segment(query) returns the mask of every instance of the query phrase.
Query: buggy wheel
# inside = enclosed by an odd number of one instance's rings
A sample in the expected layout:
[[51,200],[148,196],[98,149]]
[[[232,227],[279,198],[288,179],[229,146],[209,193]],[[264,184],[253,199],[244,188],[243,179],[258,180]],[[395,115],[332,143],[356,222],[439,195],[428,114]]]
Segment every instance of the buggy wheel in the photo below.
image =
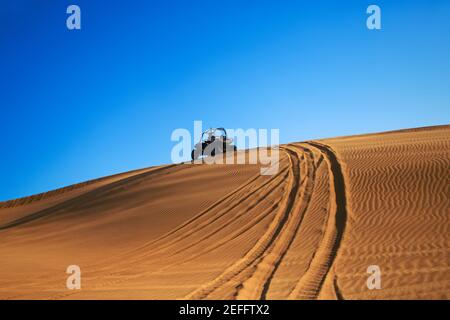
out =
[[191,157],[193,161],[198,159],[198,154],[196,154],[195,150],[192,150],[191,155]]

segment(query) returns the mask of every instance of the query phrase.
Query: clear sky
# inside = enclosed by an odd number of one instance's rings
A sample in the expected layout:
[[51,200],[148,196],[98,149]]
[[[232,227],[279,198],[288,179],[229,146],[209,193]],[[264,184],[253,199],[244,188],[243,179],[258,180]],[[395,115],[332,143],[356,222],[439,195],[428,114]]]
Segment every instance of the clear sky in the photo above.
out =
[[[281,143],[311,139],[450,123],[450,0],[333,1],[195,0],[109,1],[105,0],[37,1],[1,1],[0,8],[0,201],[49,190],[85,180],[138,168],[170,162],[170,152],[175,143],[169,139],[175,128],[193,129],[193,120],[202,120],[205,127],[248,128],[279,128]],[[371,4],[380,5],[382,12],[382,31],[371,31],[366,28],[366,8]],[[81,30],[69,31],[66,27],[66,7],[75,3],[81,7]]]

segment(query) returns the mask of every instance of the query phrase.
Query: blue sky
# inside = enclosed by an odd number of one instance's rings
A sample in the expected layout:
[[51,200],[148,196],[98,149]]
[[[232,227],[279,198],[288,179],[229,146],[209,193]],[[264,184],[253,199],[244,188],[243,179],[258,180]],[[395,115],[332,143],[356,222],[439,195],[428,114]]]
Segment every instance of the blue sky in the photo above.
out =
[[[1,120],[0,201],[49,190],[85,180],[138,168],[170,162],[170,153],[174,143],[169,138],[175,128],[193,129],[193,120],[202,120],[205,127],[220,126],[231,128],[278,128],[283,142],[450,123],[450,2],[446,0],[424,1],[320,1],[211,0],[111,1],[102,0],[32,1],[2,1],[0,8],[0,114]],[[382,31],[371,31],[366,28],[366,7],[374,3],[382,9]],[[69,31],[66,27],[66,9],[72,3],[81,7],[81,30]]]

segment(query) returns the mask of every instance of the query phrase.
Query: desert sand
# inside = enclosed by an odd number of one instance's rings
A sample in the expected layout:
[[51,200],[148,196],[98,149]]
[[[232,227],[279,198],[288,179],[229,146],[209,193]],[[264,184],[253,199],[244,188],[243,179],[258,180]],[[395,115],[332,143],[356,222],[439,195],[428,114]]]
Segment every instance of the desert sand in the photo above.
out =
[[[301,142],[281,146],[280,170],[273,176],[260,175],[260,165],[197,165],[189,163],[148,168],[103,178],[37,195],[0,203],[0,299],[450,299],[449,176],[450,125]],[[66,289],[66,267],[77,264],[81,269],[81,290]],[[381,271],[381,288],[372,290],[367,287],[367,267],[377,264]]]

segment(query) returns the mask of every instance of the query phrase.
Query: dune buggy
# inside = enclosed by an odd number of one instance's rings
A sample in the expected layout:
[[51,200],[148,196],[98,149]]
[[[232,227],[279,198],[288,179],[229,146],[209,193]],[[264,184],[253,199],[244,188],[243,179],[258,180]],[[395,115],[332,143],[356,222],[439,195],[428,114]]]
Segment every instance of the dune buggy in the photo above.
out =
[[226,130],[223,128],[210,128],[202,133],[200,141],[195,145],[191,153],[192,160],[196,160],[202,156],[214,156],[217,154],[237,151],[237,147],[234,145],[232,145],[232,139],[228,138]]

